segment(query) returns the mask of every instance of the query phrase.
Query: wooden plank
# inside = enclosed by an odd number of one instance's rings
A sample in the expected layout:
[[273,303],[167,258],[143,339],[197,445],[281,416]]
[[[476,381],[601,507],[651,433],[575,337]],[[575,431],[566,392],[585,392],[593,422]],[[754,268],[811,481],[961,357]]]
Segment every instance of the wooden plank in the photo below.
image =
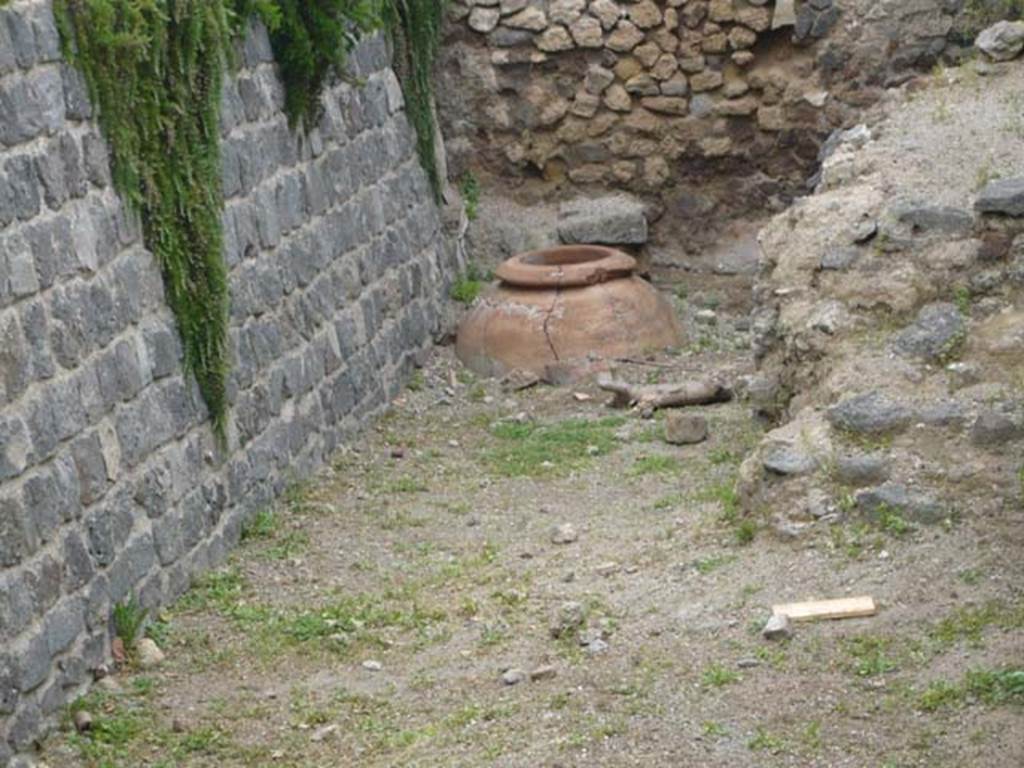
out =
[[869,596],[860,597],[812,601],[777,605],[773,606],[773,613],[786,615],[791,621],[808,621],[822,619],[839,619],[871,616],[877,614],[877,607],[873,598]]

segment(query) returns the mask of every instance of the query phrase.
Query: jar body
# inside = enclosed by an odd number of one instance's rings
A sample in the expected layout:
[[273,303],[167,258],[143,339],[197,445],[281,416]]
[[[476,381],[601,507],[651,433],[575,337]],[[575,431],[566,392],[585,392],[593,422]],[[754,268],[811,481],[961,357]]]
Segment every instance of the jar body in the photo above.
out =
[[670,302],[647,282],[634,276],[621,276],[590,285],[530,288],[502,282],[491,288],[480,298],[461,323],[457,337],[456,352],[461,361],[480,376],[500,376],[517,369],[543,375],[547,365],[595,357],[609,359],[636,356],[652,351],[681,346],[684,340],[682,328]]

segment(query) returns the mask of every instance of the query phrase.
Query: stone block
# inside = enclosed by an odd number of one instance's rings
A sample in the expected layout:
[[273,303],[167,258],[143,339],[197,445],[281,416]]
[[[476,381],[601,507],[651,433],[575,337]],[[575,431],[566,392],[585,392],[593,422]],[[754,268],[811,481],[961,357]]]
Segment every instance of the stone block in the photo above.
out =
[[44,633],[50,658],[68,649],[81,633],[85,631],[84,614],[84,601],[79,597],[68,597],[51,610],[46,617],[44,627]]
[[51,657],[45,637],[41,630],[27,637],[11,646],[13,657],[17,659],[15,674],[15,683],[20,692],[27,693],[38,687],[49,675],[51,664]]
[[563,204],[559,211],[558,232],[561,242],[569,244],[577,243],[614,245],[621,244],[641,244],[646,242],[648,234],[647,221],[642,202],[624,193],[595,199],[581,199]]
[[31,516],[31,511],[26,509],[20,497],[10,492],[0,496],[0,567],[14,567],[33,554],[38,545],[34,522]]

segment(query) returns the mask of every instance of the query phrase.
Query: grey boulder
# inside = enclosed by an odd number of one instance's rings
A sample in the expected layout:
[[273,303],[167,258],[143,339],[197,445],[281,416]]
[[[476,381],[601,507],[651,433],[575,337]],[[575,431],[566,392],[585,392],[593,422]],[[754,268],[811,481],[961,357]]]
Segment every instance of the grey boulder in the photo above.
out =
[[975,46],[992,59],[996,61],[1006,61],[1016,58],[1024,49],[1024,21],[1007,21],[1003,20],[989,27],[980,33],[976,39]]

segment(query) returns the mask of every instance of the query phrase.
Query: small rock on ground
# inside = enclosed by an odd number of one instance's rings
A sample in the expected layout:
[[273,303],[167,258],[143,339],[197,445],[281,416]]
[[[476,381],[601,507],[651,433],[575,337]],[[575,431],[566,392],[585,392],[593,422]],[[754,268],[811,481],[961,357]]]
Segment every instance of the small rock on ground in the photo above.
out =
[[695,414],[671,412],[667,415],[665,427],[665,441],[674,445],[686,445],[699,443],[707,439],[709,433],[707,420],[702,416]]
[[533,669],[530,673],[530,677],[531,681],[540,681],[554,678],[557,674],[557,671],[555,667],[551,665],[545,665]]
[[557,526],[552,530],[551,537],[551,541],[555,544],[564,545],[576,542],[579,536],[577,531],[571,523],[565,523]]
[[1024,51],[1024,21],[1007,21],[1003,20],[987,28],[978,35],[975,42],[975,46],[995,61],[1007,61],[1013,59]]
[[765,625],[762,631],[763,637],[769,640],[789,639],[792,635],[789,619],[785,614],[773,614]]
[[526,672],[518,668],[511,668],[502,673],[501,679],[504,684],[510,686],[518,684],[524,681],[527,676]]
[[163,652],[151,638],[141,638],[136,645],[137,659],[139,666],[143,669],[150,669],[159,665],[165,660],[165,655]]
[[550,627],[550,635],[556,639],[571,635],[584,625],[586,618],[584,606],[576,601],[567,601],[560,606],[552,620]]

